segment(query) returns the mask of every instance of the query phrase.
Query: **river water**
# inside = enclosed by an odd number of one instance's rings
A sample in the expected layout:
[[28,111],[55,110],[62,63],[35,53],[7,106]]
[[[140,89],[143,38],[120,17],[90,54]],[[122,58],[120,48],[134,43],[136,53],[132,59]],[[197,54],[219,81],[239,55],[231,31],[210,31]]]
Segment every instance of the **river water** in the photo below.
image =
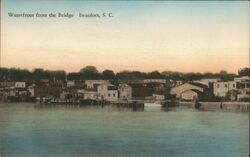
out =
[[146,109],[143,111],[133,111],[130,109],[106,107],[72,107],[60,106],[40,107],[33,104],[12,103],[10,104],[0,104],[0,157],[114,157],[199,157],[247,157],[249,152],[249,114],[240,112],[204,111],[200,111],[189,109],[168,110],[154,109]]

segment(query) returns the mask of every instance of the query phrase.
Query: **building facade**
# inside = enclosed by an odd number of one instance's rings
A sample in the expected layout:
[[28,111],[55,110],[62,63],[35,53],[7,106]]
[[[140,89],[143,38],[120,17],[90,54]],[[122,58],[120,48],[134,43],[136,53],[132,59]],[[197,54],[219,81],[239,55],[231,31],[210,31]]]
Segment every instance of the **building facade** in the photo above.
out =
[[94,85],[97,84],[106,84],[110,82],[107,80],[85,80],[85,84],[86,88],[94,88]]
[[187,100],[191,101],[196,100],[201,96],[202,92],[198,91],[200,90],[191,89],[189,90],[187,90],[181,93],[181,99],[183,100]]
[[181,98],[181,94],[185,91],[190,90],[197,90],[201,92],[204,92],[204,88],[206,88],[206,86],[201,84],[184,83],[184,84],[171,88],[170,93],[172,95],[176,95],[176,98]]
[[237,100],[244,100],[244,99],[249,101],[250,99],[250,77],[246,76],[242,77],[233,79],[237,82]]
[[26,88],[26,83],[24,82],[15,82],[15,88],[17,88],[21,89],[22,87],[22,89]]
[[127,84],[121,84],[118,86],[119,98],[120,99],[126,99],[127,100],[132,98],[132,87]]
[[214,96],[219,97],[226,97],[229,92],[235,90],[237,90],[236,83],[236,81],[229,81],[225,82],[217,82],[213,83],[213,92]]
[[113,101],[117,101],[118,99],[118,92],[117,88],[114,85],[107,83],[99,85],[98,84],[97,89],[98,99],[101,100]]

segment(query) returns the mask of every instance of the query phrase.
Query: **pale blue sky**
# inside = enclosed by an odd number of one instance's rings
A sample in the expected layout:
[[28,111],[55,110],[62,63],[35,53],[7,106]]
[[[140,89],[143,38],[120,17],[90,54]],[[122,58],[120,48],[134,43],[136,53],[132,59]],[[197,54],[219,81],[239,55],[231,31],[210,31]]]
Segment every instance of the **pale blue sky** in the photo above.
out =
[[[64,69],[68,71],[77,71],[82,67],[88,65],[95,65],[99,70],[108,69],[113,69],[117,71],[128,69],[133,70],[151,71],[154,70],[174,70],[187,72],[192,71],[197,72],[227,70],[231,72],[235,72],[240,68],[249,65],[249,2],[211,1],[186,2],[149,1],[82,1],[78,0],[66,1],[62,0],[58,1],[40,0],[35,1],[19,0],[2,0],[2,22],[1,20],[2,32],[1,39],[2,66],[26,68],[31,69],[36,67],[40,67],[50,69]],[[25,18],[9,18],[7,12],[23,13],[36,13],[65,12],[74,13],[76,17],[69,19],[64,19],[58,18],[54,19],[48,18],[31,19]],[[94,13],[113,12],[114,18],[94,19],[77,18],[79,12],[86,13]]]

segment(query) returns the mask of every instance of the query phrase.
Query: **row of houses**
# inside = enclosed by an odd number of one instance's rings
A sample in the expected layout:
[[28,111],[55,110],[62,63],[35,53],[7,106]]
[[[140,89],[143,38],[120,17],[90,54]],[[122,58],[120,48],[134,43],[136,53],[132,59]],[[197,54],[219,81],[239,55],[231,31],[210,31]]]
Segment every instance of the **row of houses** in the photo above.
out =
[[219,79],[207,79],[195,80],[187,82],[162,79],[127,80],[113,82],[108,80],[69,80],[66,82],[55,80],[51,81],[42,79],[38,83],[30,82],[8,82],[6,81],[0,82],[0,98],[15,97],[33,97],[31,98],[40,97],[56,97],[62,99],[80,99],[103,100],[109,101],[126,100],[134,99],[140,97],[149,98],[157,100],[164,100],[172,98],[191,101],[199,99],[218,98],[226,98],[230,100],[238,100],[249,99],[250,85],[250,81],[249,77],[240,77],[233,80],[224,82]]
[[177,99],[188,100],[193,100],[197,99],[213,97],[220,98],[226,98],[233,101],[247,99],[249,100],[250,90],[250,77],[245,76],[245,77],[234,78],[234,80],[232,81],[222,81],[219,79],[207,79],[197,80],[190,82],[182,83],[178,82],[179,84],[171,89],[170,94],[175,95]]
[[100,82],[97,84],[95,83],[91,85],[91,83],[86,86],[88,87],[83,90],[78,91],[78,93],[82,93],[84,99],[101,100],[113,101],[117,101],[118,99],[127,100],[131,99],[132,97],[132,87],[126,84],[119,84],[118,87],[108,82],[100,83]]
[[31,84],[26,82],[20,81],[16,82],[0,82],[0,100],[6,101],[11,100],[17,99],[17,97],[19,101],[25,101],[29,99],[27,98],[35,97],[35,84]]

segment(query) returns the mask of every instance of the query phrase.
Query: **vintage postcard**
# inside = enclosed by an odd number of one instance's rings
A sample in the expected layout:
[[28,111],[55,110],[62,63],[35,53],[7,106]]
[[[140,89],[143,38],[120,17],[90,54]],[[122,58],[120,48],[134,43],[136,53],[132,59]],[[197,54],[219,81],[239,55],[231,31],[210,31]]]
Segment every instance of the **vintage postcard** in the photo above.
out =
[[250,11],[249,1],[115,1],[54,0],[1,0],[1,41],[0,64],[0,157],[249,157],[249,113],[250,107],[249,28]]

